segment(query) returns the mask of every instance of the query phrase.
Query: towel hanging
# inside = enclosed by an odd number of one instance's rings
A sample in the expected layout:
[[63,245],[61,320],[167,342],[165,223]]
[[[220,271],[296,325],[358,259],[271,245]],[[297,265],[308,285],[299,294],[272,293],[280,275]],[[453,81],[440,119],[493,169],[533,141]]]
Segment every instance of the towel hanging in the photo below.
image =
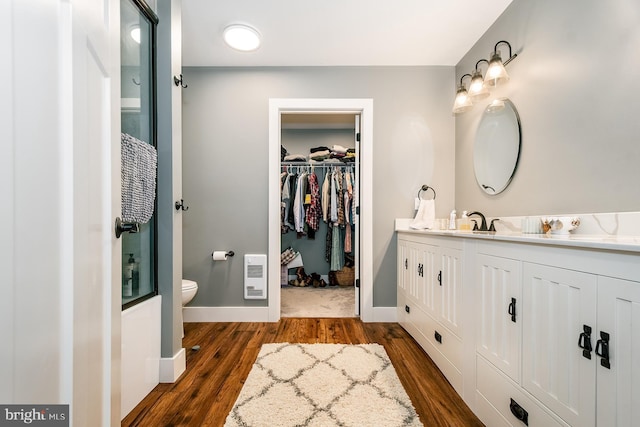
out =
[[122,221],[129,222],[147,223],[153,217],[156,191],[157,151],[153,146],[130,135],[122,132],[121,137],[121,183]]

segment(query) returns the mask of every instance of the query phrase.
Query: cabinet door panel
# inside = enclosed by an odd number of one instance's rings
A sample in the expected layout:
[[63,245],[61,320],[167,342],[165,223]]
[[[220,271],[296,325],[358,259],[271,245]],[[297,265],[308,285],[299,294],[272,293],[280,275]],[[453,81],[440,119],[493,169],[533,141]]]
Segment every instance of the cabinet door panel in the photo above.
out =
[[409,272],[409,263],[408,246],[408,242],[402,239],[398,239],[397,254],[398,261],[397,266],[398,266],[397,277],[397,285],[399,289],[401,289],[405,294],[407,291]]
[[[516,382],[520,382],[521,336],[521,325],[520,306],[521,296],[520,263],[516,260],[480,254],[477,260],[477,285],[479,286],[477,308],[477,351]],[[513,299],[515,299],[516,318],[514,322],[508,311]]]
[[600,333],[605,331],[609,336],[608,350],[610,365],[609,369],[602,366],[600,357],[596,357],[597,387],[597,426],[635,426],[640,418],[640,282],[627,281],[603,277],[598,278],[598,323],[596,336],[593,341],[601,338]]
[[421,303],[427,313],[437,319],[440,312],[440,291],[437,277],[439,270],[438,259],[437,255],[438,247],[424,244],[421,249],[422,251],[422,258],[424,263],[423,280],[424,292]]
[[[595,365],[593,352],[590,359],[583,357],[583,351],[577,344],[584,325],[591,327],[595,332],[596,312],[596,277],[588,274],[559,268],[527,263],[523,263],[523,296],[524,306],[522,311],[523,327],[523,387],[571,425],[588,427],[595,424]],[[595,346],[592,333],[591,343]]]
[[[461,317],[463,289],[462,258],[462,251],[443,247],[441,249],[441,267],[440,280],[434,284],[440,286],[440,311],[438,319],[442,324],[448,328],[460,338],[462,335],[462,326]],[[438,276],[436,274],[436,281]]]

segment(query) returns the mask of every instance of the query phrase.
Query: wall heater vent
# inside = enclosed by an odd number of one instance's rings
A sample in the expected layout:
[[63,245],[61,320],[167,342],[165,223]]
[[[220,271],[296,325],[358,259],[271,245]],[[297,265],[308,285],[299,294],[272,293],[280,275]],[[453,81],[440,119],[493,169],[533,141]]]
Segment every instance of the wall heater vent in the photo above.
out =
[[245,254],[244,259],[244,299],[267,299],[267,276],[266,272],[267,258],[265,254]]

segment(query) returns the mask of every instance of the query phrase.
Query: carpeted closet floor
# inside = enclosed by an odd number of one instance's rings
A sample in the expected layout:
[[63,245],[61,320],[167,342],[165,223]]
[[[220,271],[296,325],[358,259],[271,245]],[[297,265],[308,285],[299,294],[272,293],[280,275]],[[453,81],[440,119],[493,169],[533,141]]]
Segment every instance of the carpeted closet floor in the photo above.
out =
[[354,288],[351,286],[344,287],[340,286],[329,286],[322,288],[286,286],[281,287],[281,317],[321,317],[326,318],[339,317],[355,317],[355,297]]

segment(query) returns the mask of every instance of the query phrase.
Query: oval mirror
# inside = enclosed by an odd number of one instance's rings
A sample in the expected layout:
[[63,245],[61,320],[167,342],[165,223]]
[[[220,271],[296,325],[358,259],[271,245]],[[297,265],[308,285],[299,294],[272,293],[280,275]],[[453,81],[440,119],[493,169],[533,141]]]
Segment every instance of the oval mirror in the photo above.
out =
[[517,167],[521,145],[521,131],[520,118],[514,105],[510,100],[503,98],[492,102],[485,110],[476,133],[473,156],[475,175],[478,184],[487,194],[494,195],[503,191],[509,184]]

